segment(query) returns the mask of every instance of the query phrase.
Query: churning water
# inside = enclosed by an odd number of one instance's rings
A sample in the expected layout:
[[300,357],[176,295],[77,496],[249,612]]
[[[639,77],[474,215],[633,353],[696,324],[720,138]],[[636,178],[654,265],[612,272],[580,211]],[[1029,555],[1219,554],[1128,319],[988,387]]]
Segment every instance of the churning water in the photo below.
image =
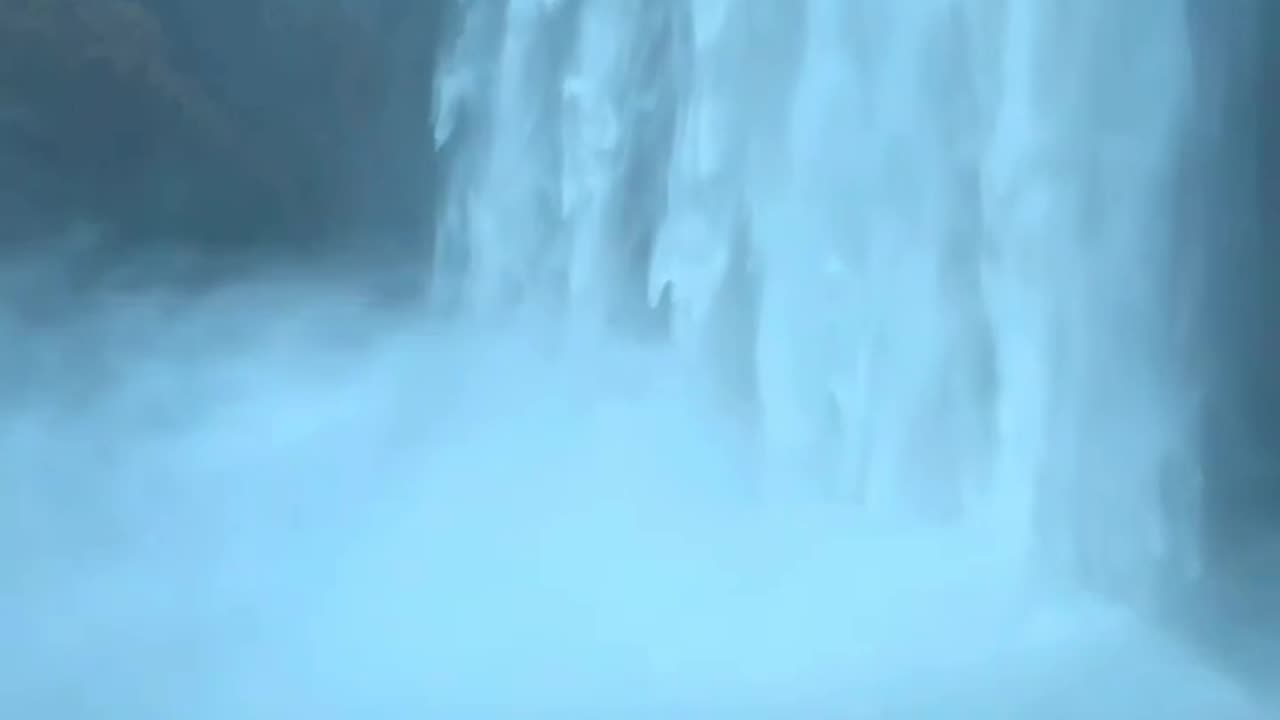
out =
[[[1162,588],[1196,572],[1196,376],[1180,359],[1193,328],[1181,303],[1189,259],[1169,223],[1182,131],[1192,98],[1181,3],[1169,0],[472,0],[459,4],[453,41],[439,71],[436,137],[450,168],[441,203],[430,310],[391,315],[279,279],[194,300],[155,297],[107,306],[82,326],[25,341],[9,368],[27,381],[4,417],[5,582],[0,691],[0,715],[47,718],[502,718],[1252,718],[1245,694],[1147,621],[1141,610]],[[87,376],[83,347],[103,356]]]

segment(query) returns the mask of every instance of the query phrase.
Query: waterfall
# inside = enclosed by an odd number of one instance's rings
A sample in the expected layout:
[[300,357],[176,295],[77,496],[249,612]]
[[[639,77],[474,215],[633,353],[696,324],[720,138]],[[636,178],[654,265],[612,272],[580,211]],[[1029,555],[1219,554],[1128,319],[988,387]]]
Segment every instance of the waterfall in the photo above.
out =
[[[625,333],[643,312],[665,312],[666,344],[714,370],[741,363],[750,368],[746,391],[767,466],[756,490],[766,501],[800,498],[848,507],[848,517],[971,526],[1002,551],[1107,590],[1137,592],[1171,571],[1195,572],[1197,376],[1184,360],[1186,259],[1172,221],[1173,187],[1192,95],[1187,32],[1181,0],[912,0],[458,0],[456,37],[438,67],[435,138],[449,165],[432,270],[436,302],[468,317],[503,318],[535,310],[576,331]],[[749,332],[725,332],[729,316],[746,319]]]

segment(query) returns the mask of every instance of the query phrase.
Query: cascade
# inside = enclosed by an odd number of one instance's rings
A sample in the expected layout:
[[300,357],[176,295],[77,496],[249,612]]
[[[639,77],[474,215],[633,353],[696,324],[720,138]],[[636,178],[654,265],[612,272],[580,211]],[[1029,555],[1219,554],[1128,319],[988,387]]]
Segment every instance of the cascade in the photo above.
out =
[[[471,317],[502,317],[537,307],[574,326],[621,332],[644,303],[667,313],[666,343],[714,368],[745,362],[753,417],[766,460],[757,490],[764,499],[798,498],[846,506],[850,515],[978,527],[994,546],[1113,590],[1136,591],[1171,570],[1193,572],[1196,489],[1194,376],[1180,359],[1187,332],[1178,323],[1180,252],[1171,222],[1172,184],[1191,93],[1184,9],[1180,1],[922,0],[467,0],[457,5],[458,32],[437,71],[435,138],[449,164],[432,272],[437,301]],[[722,333],[724,305],[736,306],[751,332]]]

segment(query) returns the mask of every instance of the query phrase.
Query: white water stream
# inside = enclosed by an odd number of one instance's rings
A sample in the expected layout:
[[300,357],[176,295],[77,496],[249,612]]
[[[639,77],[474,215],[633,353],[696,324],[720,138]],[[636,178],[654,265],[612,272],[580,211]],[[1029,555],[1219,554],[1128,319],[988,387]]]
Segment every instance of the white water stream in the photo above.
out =
[[999,546],[1131,592],[1171,569],[1194,572],[1195,382],[1186,364],[1187,288],[1177,285],[1180,256],[1170,220],[1174,171],[1190,102],[1189,53],[1181,3],[1171,0],[1056,2],[977,0],[845,0],[477,1],[462,4],[461,33],[439,76],[437,139],[454,157],[435,274],[441,297],[480,317],[548,307],[578,332],[616,330],[646,284],[649,304],[669,303],[671,340],[715,373],[745,365],[747,395],[769,456],[764,494],[842,500],[862,512],[966,521],[988,529]]

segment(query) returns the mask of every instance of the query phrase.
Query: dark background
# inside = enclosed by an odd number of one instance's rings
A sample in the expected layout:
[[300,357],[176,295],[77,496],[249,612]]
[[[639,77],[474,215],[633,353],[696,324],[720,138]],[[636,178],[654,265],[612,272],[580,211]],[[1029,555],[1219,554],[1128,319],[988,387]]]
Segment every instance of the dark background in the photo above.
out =
[[1207,264],[1202,355],[1209,377],[1204,430],[1208,487],[1209,560],[1218,572],[1255,577],[1280,573],[1280,467],[1280,264],[1280,73],[1280,3],[1263,0],[1196,0],[1190,3],[1199,87],[1188,168],[1186,230]]
[[[0,252],[35,253],[73,217],[93,222],[100,237],[99,257],[119,260],[139,252],[173,251],[187,257],[185,282],[217,279],[262,262],[298,263],[360,254],[396,268],[413,268],[392,292],[416,293],[427,276],[433,191],[438,164],[431,144],[431,79],[437,45],[448,24],[450,3],[439,0],[0,0]],[[1263,0],[1187,0],[1194,33],[1197,103],[1185,165],[1179,224],[1206,264],[1202,360],[1210,382],[1206,399],[1209,559],[1216,572],[1246,577],[1266,573],[1266,550],[1280,545],[1280,287],[1274,276],[1280,254],[1280,112],[1280,3]]]
[[0,0],[0,205],[5,233],[15,242],[40,236],[33,230],[57,218],[80,217],[101,225],[102,232],[133,245],[182,243],[207,259],[243,252],[310,253],[356,235],[412,248],[426,226],[433,167],[429,134],[432,62],[446,1],[372,0],[357,3],[323,0]]

